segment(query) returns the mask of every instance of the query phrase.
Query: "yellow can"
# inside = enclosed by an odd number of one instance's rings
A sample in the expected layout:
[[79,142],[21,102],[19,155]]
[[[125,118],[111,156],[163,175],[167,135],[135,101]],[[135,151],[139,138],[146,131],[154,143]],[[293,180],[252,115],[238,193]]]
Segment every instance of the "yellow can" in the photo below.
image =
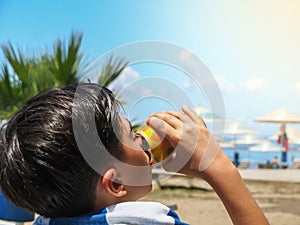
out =
[[144,136],[144,137],[147,141],[148,142],[151,149],[152,156],[154,161],[157,163],[161,162],[167,158],[173,151],[174,150],[167,139],[163,139],[163,141],[160,136],[150,127],[146,125],[145,125],[143,126],[142,126],[137,129],[137,133],[138,133]]

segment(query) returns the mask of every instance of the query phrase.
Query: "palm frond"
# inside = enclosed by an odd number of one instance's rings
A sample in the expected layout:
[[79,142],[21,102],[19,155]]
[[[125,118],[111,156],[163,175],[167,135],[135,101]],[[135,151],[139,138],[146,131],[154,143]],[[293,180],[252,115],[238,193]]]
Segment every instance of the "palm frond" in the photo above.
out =
[[82,67],[83,69],[84,65],[81,67],[83,56],[82,58],[82,53],[79,52],[83,36],[82,33],[76,33],[72,32],[68,46],[66,44],[62,39],[58,39],[54,46],[54,52],[53,56],[49,54],[49,69],[55,77],[57,83],[56,86],[63,86],[71,83],[75,83],[77,81]]
[[15,73],[18,77],[19,80],[23,83],[24,83],[28,82],[29,66],[23,55],[23,54],[20,49],[15,50],[13,45],[10,43],[6,44],[8,45],[2,45],[1,47],[5,57],[9,63]]
[[0,77],[0,119],[8,118],[7,117],[7,115],[12,115],[16,110],[18,104],[19,106],[21,97],[19,94],[20,90],[19,83],[12,77],[10,75],[7,64],[3,64],[1,68]]
[[118,78],[125,68],[127,67],[128,63],[122,59],[121,59],[110,57],[107,63],[104,67],[101,72],[101,74],[98,79],[98,84],[99,84],[106,87],[110,84],[117,78]]

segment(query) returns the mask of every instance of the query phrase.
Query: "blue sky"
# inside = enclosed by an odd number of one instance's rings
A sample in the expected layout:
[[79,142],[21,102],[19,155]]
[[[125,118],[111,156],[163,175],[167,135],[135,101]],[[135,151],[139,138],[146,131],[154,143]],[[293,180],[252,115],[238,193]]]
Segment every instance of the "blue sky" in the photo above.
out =
[[[299,64],[300,54],[300,1],[294,0],[244,0],[178,1],[110,1],[48,0],[42,1],[0,0],[0,44],[6,43],[9,41],[23,49],[40,51],[46,46],[50,46],[58,38],[68,38],[72,30],[83,32],[84,36],[82,48],[85,55],[92,59],[96,59],[109,50],[128,43],[147,40],[163,41],[178,45],[194,53],[204,62],[218,82],[223,95],[226,113],[226,118],[239,121],[265,135],[277,132],[278,125],[254,123],[253,119],[282,107],[294,112],[300,115],[300,68]],[[134,66],[127,72],[128,77],[141,76],[142,70]],[[205,101],[200,95],[198,100],[195,93],[190,96],[196,104]],[[148,72],[158,75],[158,67]],[[168,77],[168,69],[162,69],[164,74]],[[176,81],[184,83],[178,74]]]

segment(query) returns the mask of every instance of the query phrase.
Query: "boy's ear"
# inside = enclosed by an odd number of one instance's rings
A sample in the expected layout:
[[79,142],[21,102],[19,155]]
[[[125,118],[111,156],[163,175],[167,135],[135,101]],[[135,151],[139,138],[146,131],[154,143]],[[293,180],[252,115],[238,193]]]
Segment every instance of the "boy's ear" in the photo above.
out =
[[113,168],[109,168],[104,174],[102,180],[102,184],[105,190],[116,197],[121,197],[126,195],[127,194],[127,190],[126,192],[125,187],[122,183],[121,179],[119,178],[117,178],[117,171]]

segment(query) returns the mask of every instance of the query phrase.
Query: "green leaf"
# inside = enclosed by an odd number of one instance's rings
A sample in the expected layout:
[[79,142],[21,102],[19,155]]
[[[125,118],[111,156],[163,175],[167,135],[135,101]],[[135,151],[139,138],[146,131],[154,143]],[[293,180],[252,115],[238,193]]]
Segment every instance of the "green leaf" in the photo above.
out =
[[107,87],[117,78],[118,78],[125,68],[127,67],[128,63],[122,59],[115,59],[112,57],[114,56],[110,57],[107,63],[102,70],[101,73],[100,77],[98,79],[98,84]]

